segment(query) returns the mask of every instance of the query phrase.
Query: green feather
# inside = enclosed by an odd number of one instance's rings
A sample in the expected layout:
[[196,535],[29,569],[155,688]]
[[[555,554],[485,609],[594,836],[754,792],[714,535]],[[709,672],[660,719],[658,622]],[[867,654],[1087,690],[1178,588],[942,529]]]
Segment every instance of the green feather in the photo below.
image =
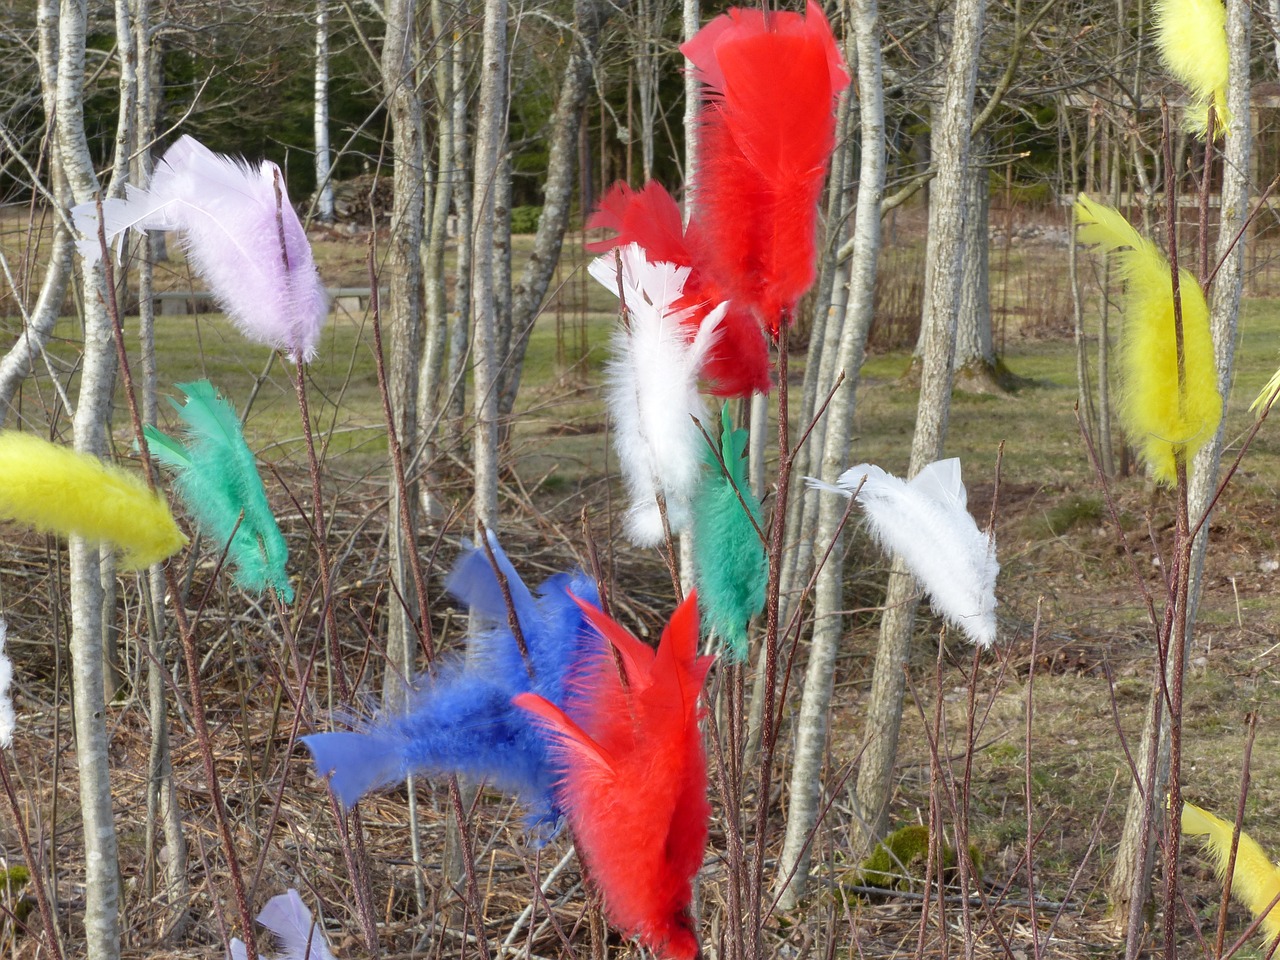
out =
[[254,457],[246,444],[235,411],[207,380],[177,385],[188,396],[185,406],[170,400],[186,424],[186,447],[151,426],[144,428],[152,454],[175,474],[175,488],[201,531],[221,548],[231,539],[228,555],[238,587],[259,592],[271,585],[285,603],[292,602],[293,592],[286,574],[287,547],[268,502]]
[[[707,469],[694,499],[693,522],[694,572],[704,629],[713,632],[725,642],[727,658],[740,662],[747,657],[747,625],[764,607],[769,561],[757,530],[762,510],[748,483],[744,457],[748,435],[746,430],[734,430],[727,403],[722,409],[721,453],[729,476],[722,471],[712,450],[706,452]],[[744,510],[742,500],[752,512]]]

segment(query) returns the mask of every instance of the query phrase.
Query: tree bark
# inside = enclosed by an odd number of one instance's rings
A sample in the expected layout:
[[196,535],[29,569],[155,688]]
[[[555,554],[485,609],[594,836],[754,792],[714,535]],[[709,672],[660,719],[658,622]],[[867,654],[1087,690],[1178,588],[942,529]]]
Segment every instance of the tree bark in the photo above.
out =
[[457,211],[457,258],[454,300],[455,307],[450,322],[447,376],[450,391],[446,405],[446,426],[450,441],[456,446],[461,444],[465,411],[465,382],[469,348],[472,298],[473,216],[474,201],[471,179],[473,160],[468,132],[468,108],[471,83],[465,66],[469,61],[469,45],[464,35],[454,44],[453,65],[452,135],[454,142],[453,167],[455,174],[454,206]]
[[[847,467],[858,380],[873,313],[875,279],[881,240],[880,204],[883,197],[886,172],[883,79],[880,46],[881,34],[877,0],[852,0],[852,26],[856,42],[861,146],[852,256],[849,263],[848,301],[835,366],[847,376],[828,407],[819,476],[834,478]],[[803,896],[807,886],[812,842],[821,806],[821,776],[826,743],[836,655],[842,634],[843,550],[838,542],[819,575],[815,591],[814,625],[799,715],[785,838],[779,864],[780,883],[795,871],[790,887],[783,892],[781,904],[787,910]],[[840,498],[825,495],[817,498],[817,524],[811,547],[818,557],[835,537],[847,503]]]
[[[84,829],[86,901],[84,919],[87,956],[92,960],[116,960],[119,956],[119,871],[108,763],[108,738],[104,706],[102,591],[99,547],[75,536],[70,539],[72,630],[70,643],[81,815]],[[59,66],[56,103],[56,125],[60,156],[74,203],[92,202],[100,190],[84,134],[83,93],[87,7],[85,0],[61,0],[59,11]],[[84,269],[84,348],[80,387],[73,423],[74,446],[78,451],[102,457],[107,451],[107,416],[114,376],[114,350],[106,311],[102,268],[97,265]]]
[[[976,73],[986,0],[957,0],[954,10],[954,35],[946,70],[946,86],[934,148],[937,174],[930,191],[930,228],[927,250],[928,277],[922,325],[925,339],[918,410],[908,473],[912,476],[942,455],[948,422],[964,243],[966,184]],[[867,713],[866,742],[856,787],[857,811],[854,857],[864,856],[886,831],[904,694],[904,672],[918,601],[914,581],[901,563],[895,560],[891,570]]]
[[[388,0],[385,6],[386,31],[382,52],[382,81],[392,127],[394,170],[394,190],[389,247],[384,268],[389,275],[390,353],[388,368],[388,387],[395,426],[405,463],[412,463],[417,435],[417,394],[421,339],[422,281],[420,251],[422,238],[424,193],[423,178],[424,154],[421,133],[421,103],[417,89],[413,42],[417,12],[417,0]],[[405,529],[399,506],[402,494],[412,504],[417,500],[413,480],[406,479],[409,489],[400,492],[394,471],[391,476],[389,511],[392,578],[399,594],[388,606],[387,656],[399,669],[387,671],[384,681],[384,701],[397,705],[404,693],[402,676],[413,676],[418,596],[411,586],[410,553],[416,548],[413,528]]]
[[[1230,57],[1228,103],[1233,119],[1225,131],[1220,220],[1216,250],[1211,262],[1224,259],[1211,292],[1210,319],[1220,391],[1225,399],[1230,396],[1244,271],[1245,237],[1228,253],[1228,248],[1248,214],[1252,185],[1249,181],[1251,140],[1249,56],[1252,14],[1247,0],[1227,0],[1227,34]],[[1145,793],[1132,784],[1116,864],[1108,883],[1117,929],[1126,933],[1136,891],[1145,899],[1149,892],[1155,845],[1147,837],[1146,856],[1140,856],[1143,845],[1142,819],[1145,809],[1154,824],[1168,788],[1170,742],[1167,712],[1161,711],[1158,743],[1153,735],[1156,716],[1149,705],[1136,769],[1143,772],[1150,765],[1152,742],[1156,742],[1156,781]],[[1217,486],[1227,421],[1224,415],[1213,437],[1192,460],[1189,490],[1189,515],[1193,525],[1204,513]],[[1184,663],[1192,641],[1196,611],[1203,586],[1203,571],[1210,524],[1206,519],[1193,545],[1184,648]]]
[[316,13],[313,128],[315,155],[316,199],[315,203],[316,219],[323,223],[332,223],[335,217],[333,185],[331,175],[331,154],[329,130],[329,60],[327,0],[317,0]]
[[479,110],[477,123],[474,171],[475,222],[473,236],[473,280],[475,419],[474,464],[475,476],[475,511],[477,523],[491,530],[497,530],[499,376],[496,356],[499,325],[494,236],[496,222],[497,180],[506,146],[506,68],[507,0],[485,0]]
[[989,247],[990,175],[986,168],[971,163],[967,174],[968,194],[960,301],[957,329],[955,367],[961,388],[978,392],[1003,391],[993,343],[990,294]]
[[501,388],[499,414],[505,424],[513,411],[528,341],[559,259],[572,207],[571,203],[576,177],[577,148],[583,109],[592,90],[592,75],[601,29],[613,7],[595,0],[575,0],[575,32],[550,129],[547,174],[544,190],[544,202],[532,251],[514,291],[510,353],[500,372]]

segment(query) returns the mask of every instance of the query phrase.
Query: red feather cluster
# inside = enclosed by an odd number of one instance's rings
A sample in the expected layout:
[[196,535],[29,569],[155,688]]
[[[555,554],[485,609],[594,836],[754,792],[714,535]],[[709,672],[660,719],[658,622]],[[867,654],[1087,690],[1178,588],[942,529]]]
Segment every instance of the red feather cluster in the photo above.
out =
[[841,55],[822,10],[811,1],[806,14],[734,9],[712,21],[681,48],[708,89],[702,112],[701,166],[696,186],[697,212],[685,230],[673,198],[653,181],[637,192],[621,182],[609,191],[587,227],[614,230],[617,236],[587,246],[597,252],[630,242],[640,243],[651,261],[667,261],[692,268],[680,306],[694,309],[684,324],[691,340],[708,310],[727,299],[731,304],[703,370],[716,396],[737,397],[770,390],[767,329],[773,338],[815,279],[818,205],[835,139],[834,99],[850,82]]
[[815,279],[818,204],[835,138],[833,99],[850,83],[840,52],[821,8],[810,0],[806,15],[736,8],[712,21],[681,48],[709,92],[701,113],[703,139],[696,195],[702,231],[703,269],[716,278],[735,304],[748,306],[776,338],[783,316],[789,316]]
[[696,656],[699,631],[696,597],[691,594],[674,613],[655,651],[596,608],[579,601],[590,622],[620,654],[625,682],[612,658],[601,657],[589,665],[581,686],[585,703],[582,726],[578,726],[556,706],[534,694],[520,694],[513,702],[538,716],[557,740],[555,749],[564,770],[562,789],[578,851],[593,882],[603,893],[606,914],[615,925],[668,960],[693,960],[701,954],[690,913],[692,879],[701,865],[708,832],[709,812],[705,756],[700,729],[700,691],[712,658]]

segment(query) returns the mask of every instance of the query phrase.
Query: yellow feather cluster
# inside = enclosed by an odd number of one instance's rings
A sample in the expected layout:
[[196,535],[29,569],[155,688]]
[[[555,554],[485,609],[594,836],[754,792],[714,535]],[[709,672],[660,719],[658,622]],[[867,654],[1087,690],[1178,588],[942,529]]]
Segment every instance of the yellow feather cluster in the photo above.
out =
[[1206,135],[1208,106],[1212,102],[1215,112],[1215,133],[1220,136],[1230,121],[1226,100],[1228,82],[1229,58],[1225,26],[1225,8],[1221,0],[1155,0],[1152,8],[1158,50],[1169,72],[1188,89],[1191,100],[1183,123],[1188,132],[1202,138]]
[[[1231,883],[1232,895],[1258,917],[1269,907],[1280,891],[1280,872],[1257,843],[1241,831],[1238,843],[1236,861]],[[1229,860],[1234,825],[1223,820],[1189,803],[1184,803],[1181,818],[1181,827],[1184,834],[1204,837],[1215,862],[1216,871],[1220,880],[1224,880]],[[1269,941],[1280,937],[1280,904],[1268,912],[1261,925]]]
[[4,432],[0,434],[0,517],[64,536],[77,535],[94,542],[108,542],[121,549],[121,565],[128,570],[142,568],[163,560],[187,543],[163,499],[149,490],[138,475],[26,433]]
[[1185,269],[1180,274],[1185,382],[1179,386],[1171,271],[1168,261],[1151,242],[1143,238],[1117,210],[1092,201],[1082,194],[1075,205],[1080,242],[1097,244],[1112,254],[1127,285],[1124,301],[1125,326],[1121,343],[1122,387],[1119,412],[1123,427],[1160,483],[1174,483],[1177,455],[1190,459],[1213,434],[1222,415],[1222,398],[1219,390],[1207,304],[1197,280]]

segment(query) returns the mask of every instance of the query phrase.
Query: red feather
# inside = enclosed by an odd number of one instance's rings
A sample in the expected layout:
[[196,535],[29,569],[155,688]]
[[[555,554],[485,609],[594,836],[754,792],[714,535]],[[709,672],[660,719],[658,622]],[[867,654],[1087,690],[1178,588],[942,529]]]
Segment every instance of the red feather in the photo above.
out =
[[[587,224],[589,229],[600,228],[615,231],[615,236],[586,245],[589,252],[604,252],[616,246],[634,242],[640,244],[651,262],[665,261],[692,268],[682,298],[676,305],[677,309],[696,308],[683,322],[689,339],[693,340],[707,312],[730,297],[716,286],[695,260],[693,249],[698,233],[694,224],[685,232],[677,203],[657,181],[650,181],[638,192],[622,181],[612,186]],[[711,392],[721,397],[738,397],[769,391],[771,385],[768,346],[760,324],[749,310],[732,303],[720,325],[718,336],[704,363],[702,374],[711,384]]]
[[553,733],[564,772],[562,788],[577,847],[592,880],[604,895],[605,911],[614,924],[668,960],[692,960],[700,955],[690,913],[692,879],[701,866],[708,833],[709,806],[699,695],[712,658],[696,656],[699,633],[696,598],[692,593],[672,616],[656,652],[590,604],[580,603],[595,628],[620,652],[628,682],[624,686],[612,657],[601,657],[589,665],[581,683],[585,703],[582,726],[575,725],[558,707],[533,694],[520,694],[513,702],[536,715]]
[[697,193],[700,227],[695,255],[701,267],[737,306],[749,308],[776,337],[783,316],[788,316],[816,278],[817,208],[835,138],[834,98],[850,81],[823,11],[810,0],[806,14],[735,9],[711,22],[681,48],[708,89],[701,115],[703,139]]

